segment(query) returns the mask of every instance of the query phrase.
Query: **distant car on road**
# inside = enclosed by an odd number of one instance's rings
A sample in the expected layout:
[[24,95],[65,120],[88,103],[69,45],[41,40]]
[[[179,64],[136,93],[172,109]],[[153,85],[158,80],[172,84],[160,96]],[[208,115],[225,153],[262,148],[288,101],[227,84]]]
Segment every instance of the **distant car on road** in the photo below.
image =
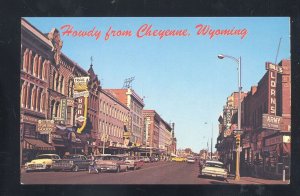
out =
[[222,179],[226,180],[228,175],[228,172],[223,163],[219,161],[206,161],[205,163],[200,170],[200,172],[199,176],[209,176],[218,178],[222,178]]
[[145,156],[146,157],[140,157],[144,162],[145,163],[150,163],[151,162],[150,158]]
[[37,155],[35,159],[30,162],[27,162],[25,165],[25,171],[27,172],[31,171],[44,170],[48,170],[52,168],[53,161],[55,161],[60,160],[60,159],[59,155],[55,154],[39,154],[41,155]]
[[187,159],[183,157],[172,157],[171,161],[178,162],[183,162],[187,161]]
[[187,157],[187,163],[195,163],[196,161],[194,157]]
[[134,170],[139,169],[144,165],[144,161],[139,159],[140,158],[134,157],[126,157],[125,160],[126,165],[127,163],[128,169],[132,169]]
[[56,171],[63,170],[70,170],[76,172],[80,170],[81,169],[88,170],[89,164],[90,164],[90,160],[88,160],[88,158],[83,155],[73,154],[69,155],[65,155],[62,160],[57,160],[53,162],[52,169]]

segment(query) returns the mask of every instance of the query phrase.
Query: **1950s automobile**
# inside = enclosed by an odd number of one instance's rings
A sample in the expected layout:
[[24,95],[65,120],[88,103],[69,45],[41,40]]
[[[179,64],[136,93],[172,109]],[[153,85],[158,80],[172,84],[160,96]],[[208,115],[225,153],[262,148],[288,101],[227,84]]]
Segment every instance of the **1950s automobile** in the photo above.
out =
[[106,171],[116,171],[114,172],[126,171],[128,170],[128,166],[125,162],[123,157],[114,155],[106,155],[104,156],[97,156],[95,157],[95,161],[97,169],[101,172]]
[[25,165],[25,171],[27,172],[32,171],[43,170],[47,170],[52,169],[53,163],[53,161],[61,160],[60,159],[59,155],[55,154],[39,154],[41,155],[37,155],[35,159],[30,162],[27,162]]
[[70,170],[76,172],[80,170],[81,169],[88,170],[88,169],[90,162],[84,155],[72,154],[70,155],[65,155],[62,160],[57,160],[53,162],[52,169],[56,171],[63,170]]

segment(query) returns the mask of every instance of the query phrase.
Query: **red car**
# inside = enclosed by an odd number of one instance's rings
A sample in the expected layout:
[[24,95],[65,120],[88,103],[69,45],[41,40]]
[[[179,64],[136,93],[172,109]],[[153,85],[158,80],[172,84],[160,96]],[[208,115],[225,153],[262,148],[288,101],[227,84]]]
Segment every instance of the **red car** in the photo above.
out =
[[125,162],[127,165],[129,169],[133,169],[134,170],[139,169],[144,165],[144,161],[143,160],[138,158],[139,157],[125,157]]

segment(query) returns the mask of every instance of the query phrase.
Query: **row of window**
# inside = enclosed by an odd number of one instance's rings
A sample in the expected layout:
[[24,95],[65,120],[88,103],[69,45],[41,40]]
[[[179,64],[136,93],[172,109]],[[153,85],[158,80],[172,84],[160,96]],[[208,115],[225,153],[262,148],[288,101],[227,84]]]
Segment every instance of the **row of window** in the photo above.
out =
[[26,108],[34,111],[43,112],[45,111],[46,95],[46,94],[43,88],[41,88],[32,83],[25,81],[21,79],[21,87],[20,98],[21,106],[22,108]]
[[33,50],[25,49],[24,53],[23,54],[23,58],[21,58],[21,70],[22,70],[27,73],[34,76],[35,77],[41,79],[45,81],[47,80],[48,71],[47,70],[49,65],[49,61],[36,53],[35,55],[32,51]]
[[101,129],[101,131],[103,131],[103,129],[106,134],[121,138],[123,137],[123,126],[122,128],[115,125],[111,124],[107,122],[106,121],[106,126],[104,121],[99,121],[99,126]]
[[125,122],[127,119],[126,114],[120,110],[116,107],[115,107],[112,105],[102,100],[100,100],[100,106],[99,111],[103,113],[104,113],[109,116],[117,119],[123,122]]

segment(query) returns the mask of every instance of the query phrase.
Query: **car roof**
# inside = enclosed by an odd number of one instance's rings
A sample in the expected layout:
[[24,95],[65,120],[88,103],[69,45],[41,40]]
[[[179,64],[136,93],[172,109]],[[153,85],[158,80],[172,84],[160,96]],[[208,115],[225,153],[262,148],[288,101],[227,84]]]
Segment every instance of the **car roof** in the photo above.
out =
[[223,163],[219,161],[207,160],[206,163],[210,163],[223,164]]
[[38,154],[40,155],[36,155],[39,156],[45,155],[52,156],[60,156],[56,154]]

